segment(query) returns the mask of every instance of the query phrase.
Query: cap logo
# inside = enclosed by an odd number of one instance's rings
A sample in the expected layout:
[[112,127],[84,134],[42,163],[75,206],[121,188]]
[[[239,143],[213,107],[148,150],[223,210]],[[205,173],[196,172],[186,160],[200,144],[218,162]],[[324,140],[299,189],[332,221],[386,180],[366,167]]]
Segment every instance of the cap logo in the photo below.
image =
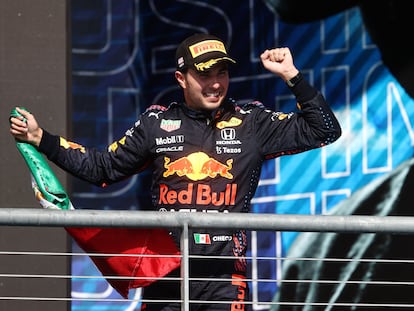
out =
[[205,40],[189,46],[189,49],[193,58],[195,58],[206,53],[217,51],[222,53],[227,54],[226,50],[223,43],[217,40]]
[[219,61],[226,60],[233,62],[235,61],[230,58],[226,57],[222,57],[220,58],[213,59],[206,61],[208,62],[197,63],[199,64],[194,64],[194,65],[198,71],[203,71],[209,69],[214,65],[218,63]]
[[184,66],[184,58],[182,57],[180,57],[177,62],[178,63],[178,67],[180,67],[180,68]]

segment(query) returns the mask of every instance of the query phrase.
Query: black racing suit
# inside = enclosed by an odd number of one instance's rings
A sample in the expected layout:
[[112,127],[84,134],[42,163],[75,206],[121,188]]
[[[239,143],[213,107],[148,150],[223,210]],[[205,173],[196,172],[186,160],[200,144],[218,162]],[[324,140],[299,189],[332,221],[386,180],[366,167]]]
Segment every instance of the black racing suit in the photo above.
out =
[[[133,127],[126,132],[124,137],[110,145],[107,151],[99,151],[74,144],[45,131],[39,149],[60,167],[80,178],[100,186],[116,182],[141,171],[151,164],[153,169],[152,200],[154,210],[197,212],[249,212],[250,203],[258,184],[263,160],[317,148],[334,142],[341,134],[339,123],[321,94],[303,79],[292,90],[301,109],[297,112],[285,113],[268,110],[260,102],[252,102],[241,107],[231,100],[226,100],[215,113],[191,111],[184,103],[173,103],[168,108],[153,106],[143,113]],[[240,283],[246,274],[246,264],[244,257],[246,250],[246,234],[244,230],[215,230],[198,228],[190,232],[190,255],[231,256],[235,259],[190,259],[190,276],[194,278],[201,277],[233,279],[234,286],[228,281],[218,285],[211,282],[191,282],[190,299],[235,301],[232,306],[216,305],[218,310],[243,309],[237,301],[245,301],[248,291],[245,281]],[[163,298],[176,295],[179,300],[179,285],[159,281],[144,290],[144,298]],[[178,232],[172,232],[178,244],[179,240]],[[207,304],[210,309],[215,305]]]

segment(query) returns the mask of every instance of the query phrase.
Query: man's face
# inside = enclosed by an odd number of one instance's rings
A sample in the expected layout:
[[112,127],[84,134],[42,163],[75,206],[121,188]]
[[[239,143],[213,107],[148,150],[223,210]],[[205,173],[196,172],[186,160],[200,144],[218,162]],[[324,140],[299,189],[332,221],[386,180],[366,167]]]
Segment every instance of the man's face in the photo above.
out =
[[185,102],[190,109],[205,111],[211,111],[217,109],[221,104],[227,93],[229,82],[229,77],[227,64],[224,63],[220,64],[220,63],[208,70],[209,71],[199,72],[193,69],[189,69],[186,73],[182,73],[177,70],[175,74],[176,78],[183,90]]

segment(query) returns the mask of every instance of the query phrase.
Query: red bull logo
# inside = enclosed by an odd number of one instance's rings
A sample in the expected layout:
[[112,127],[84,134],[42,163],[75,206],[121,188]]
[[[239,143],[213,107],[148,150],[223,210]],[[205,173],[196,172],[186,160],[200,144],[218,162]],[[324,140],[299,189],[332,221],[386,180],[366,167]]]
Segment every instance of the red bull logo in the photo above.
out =
[[164,161],[165,161],[164,166],[166,170],[163,174],[164,177],[167,177],[171,175],[176,174],[181,177],[186,175],[191,174],[194,172],[192,164],[190,160],[186,157],[184,157],[172,162],[170,162],[170,158],[166,157],[165,156]]
[[60,137],[60,146],[61,146],[66,149],[71,149],[78,150],[83,153],[85,153],[86,152],[85,147],[82,146],[82,145],[69,141],[62,137]]
[[233,175],[229,171],[232,169],[233,159],[227,160],[225,164],[222,163],[210,157],[203,152],[196,152],[198,153],[193,153],[185,157],[180,158],[175,161],[171,162],[169,157],[164,157],[164,167],[166,170],[163,174],[164,177],[167,177],[176,174],[181,177],[186,176],[190,179],[196,181],[204,179],[208,177],[213,178],[220,176],[228,179],[232,179]]

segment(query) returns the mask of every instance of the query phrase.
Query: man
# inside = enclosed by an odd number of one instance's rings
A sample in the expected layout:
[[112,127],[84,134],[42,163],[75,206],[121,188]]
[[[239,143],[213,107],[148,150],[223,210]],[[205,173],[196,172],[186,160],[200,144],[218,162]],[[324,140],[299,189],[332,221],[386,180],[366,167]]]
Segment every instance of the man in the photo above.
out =
[[[291,112],[287,114],[268,110],[260,103],[254,102],[241,106],[227,98],[229,83],[229,67],[237,62],[227,54],[223,41],[213,35],[196,34],[184,40],[177,49],[175,77],[184,92],[184,103],[172,103],[169,107],[153,106],[146,111],[124,137],[110,145],[108,151],[99,151],[68,143],[65,139],[52,135],[40,127],[33,116],[25,111],[19,110],[27,122],[20,118],[12,118],[10,132],[16,139],[32,143],[52,161],[73,175],[100,186],[111,184],[141,171],[151,164],[153,168],[152,195],[153,209],[163,211],[212,212],[249,212],[250,202],[256,190],[263,161],[278,156],[297,153],[324,146],[335,141],[341,134],[339,123],[319,91],[310,86],[295,66],[289,48],[278,48],[264,51],[260,57],[264,67],[284,80],[295,96],[301,111],[297,113]],[[190,282],[190,300],[201,302],[191,304],[191,310],[249,310],[249,305],[244,303],[248,297],[248,288],[246,282],[246,234],[244,230],[211,230],[199,228],[190,231],[190,255],[203,255],[190,260],[190,276],[197,279]],[[179,282],[163,280],[144,288],[144,299],[180,300]],[[180,303],[167,302],[156,304],[149,303],[144,306],[147,310],[180,310]],[[171,235],[179,243],[179,232],[172,231]],[[228,304],[214,304],[213,301],[229,301]],[[174,271],[168,276],[179,276],[178,271]]]

